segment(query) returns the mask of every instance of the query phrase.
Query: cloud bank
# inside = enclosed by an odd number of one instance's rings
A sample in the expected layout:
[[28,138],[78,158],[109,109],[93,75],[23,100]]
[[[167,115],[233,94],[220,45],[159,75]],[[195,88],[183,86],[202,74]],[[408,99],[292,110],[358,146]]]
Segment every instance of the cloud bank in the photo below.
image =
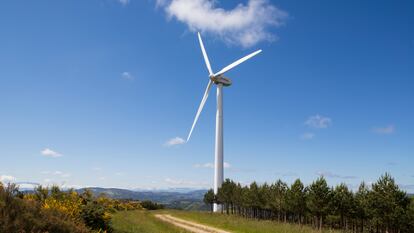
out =
[[174,187],[182,187],[201,188],[206,188],[210,186],[211,185],[207,182],[202,182],[196,181],[184,180],[171,178],[167,177],[169,178],[165,178],[164,181],[167,185]]
[[[198,168],[214,168],[214,164],[212,163],[205,163],[203,164],[194,164],[193,167]],[[231,167],[231,165],[229,163],[225,162],[223,164],[223,168],[225,168],[226,169]]]
[[273,41],[278,38],[270,31],[270,28],[276,28],[282,26],[289,15],[284,11],[271,4],[268,0],[250,0],[245,4],[238,4],[235,8],[228,10],[218,7],[218,0],[157,0],[157,6],[164,9],[169,19],[174,19],[187,25],[190,31],[199,31],[213,35],[230,44],[240,45],[243,47],[250,47],[262,41]]
[[10,182],[14,182],[16,179],[15,177],[8,175],[0,175],[0,182],[6,183]]

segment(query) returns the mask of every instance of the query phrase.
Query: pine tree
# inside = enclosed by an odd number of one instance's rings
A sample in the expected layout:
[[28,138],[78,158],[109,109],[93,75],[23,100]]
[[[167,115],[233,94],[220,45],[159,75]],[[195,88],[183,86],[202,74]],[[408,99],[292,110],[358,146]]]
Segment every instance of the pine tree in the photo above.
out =
[[339,185],[332,191],[332,211],[340,217],[340,226],[341,228],[345,228],[346,231],[348,227],[348,221],[349,219],[352,215],[352,209],[354,205],[354,201],[352,191],[351,193],[346,185],[346,184],[343,183]]
[[405,215],[408,211],[410,200],[407,196],[405,192],[401,191],[393,178],[387,173],[381,177],[377,182],[372,185],[372,191],[370,194],[370,207],[373,211],[374,222],[378,228],[386,232],[393,232],[397,233],[405,224],[403,220]]
[[248,189],[247,193],[246,194],[247,204],[250,210],[250,215],[254,218],[258,218],[258,211],[260,207],[259,191],[259,187],[256,182],[253,182]]
[[324,220],[326,216],[330,213],[331,191],[327,184],[327,183],[324,177],[320,177],[309,186],[308,191],[307,205],[312,215],[316,218],[314,224],[320,229],[322,229]]
[[283,219],[286,220],[286,195],[288,187],[286,183],[282,182],[280,179],[270,186],[271,197],[270,204],[272,207],[273,211],[277,214],[277,218],[279,221]]
[[364,228],[368,221],[371,217],[371,213],[369,205],[369,190],[365,183],[363,181],[359,187],[358,191],[355,195],[355,214],[360,223],[356,225],[359,225],[357,228],[358,231],[358,228],[363,232],[364,232]]
[[213,189],[210,189],[204,196],[204,200],[203,198],[204,203],[210,206],[210,210],[212,213],[213,209],[213,206],[215,198],[214,192]]
[[302,223],[302,219],[304,216],[306,212],[306,197],[305,188],[303,184],[300,180],[301,179],[297,179],[291,186],[287,193],[286,203],[290,212],[293,213],[294,217],[294,221],[296,221],[300,224]]

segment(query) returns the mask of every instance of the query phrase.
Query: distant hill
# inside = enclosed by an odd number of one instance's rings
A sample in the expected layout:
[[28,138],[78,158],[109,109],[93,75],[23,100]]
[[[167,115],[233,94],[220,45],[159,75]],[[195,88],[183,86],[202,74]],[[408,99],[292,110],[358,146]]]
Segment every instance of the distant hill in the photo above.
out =
[[111,198],[118,199],[148,200],[162,204],[163,204],[168,208],[180,209],[189,210],[208,210],[208,206],[203,203],[203,198],[207,190],[187,190],[189,189],[169,190],[139,191],[132,190],[113,188],[90,187],[76,190],[77,192],[82,193],[86,189],[91,190],[93,194],[97,196],[103,194]]

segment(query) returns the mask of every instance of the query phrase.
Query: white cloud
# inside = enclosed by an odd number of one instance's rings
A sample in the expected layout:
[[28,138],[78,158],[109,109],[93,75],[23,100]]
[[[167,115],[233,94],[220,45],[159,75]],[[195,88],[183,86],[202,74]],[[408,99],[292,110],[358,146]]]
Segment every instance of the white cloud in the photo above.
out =
[[82,186],[75,184],[68,184],[65,182],[64,182],[58,186],[60,187],[60,188],[64,190],[71,189],[71,188],[76,189],[78,189],[82,187]]
[[167,142],[163,145],[168,147],[184,144],[187,142],[182,138],[180,137],[174,137],[176,138],[173,138],[167,141]]
[[50,175],[59,176],[63,178],[66,178],[71,176],[71,174],[70,173],[66,173],[61,171],[42,171],[41,174]]
[[167,185],[175,187],[192,187],[201,188],[205,188],[210,186],[210,184],[206,182],[200,182],[192,181],[177,179],[169,178],[165,178],[164,181]]
[[59,153],[48,148],[45,148],[45,149],[41,151],[41,154],[47,157],[51,157],[54,158],[63,156],[63,155]]
[[33,189],[41,184],[39,184],[39,183],[27,181],[23,181],[21,182],[14,182],[18,185],[19,189]]
[[274,174],[284,177],[297,177],[299,176],[298,173],[289,171],[287,172],[277,172]]
[[125,5],[129,4],[130,0],[118,0],[119,2],[120,3],[125,6]]
[[[212,163],[205,163],[203,164],[194,164],[193,167],[198,168],[214,168],[214,164]],[[226,162],[224,162],[223,165],[224,168],[226,169],[231,167],[231,164],[230,164]]]
[[206,163],[204,164],[194,164],[193,167],[198,168],[214,168],[214,164],[212,163]]
[[121,78],[126,80],[130,80],[131,81],[135,79],[135,77],[131,74],[128,72],[125,72],[121,73]]
[[315,173],[319,176],[322,176],[330,178],[334,178],[347,179],[354,179],[358,178],[356,176],[348,175],[341,175],[333,173],[329,171],[320,171]]
[[166,4],[167,6],[167,4],[169,0],[156,0],[156,6],[159,7],[164,7]]
[[60,176],[63,178],[67,178],[71,176],[71,174],[69,173],[64,173]]
[[395,127],[392,125],[388,125],[390,126],[382,127],[375,127],[373,128],[373,132],[379,134],[384,135],[391,134],[395,132]]
[[202,31],[213,35],[223,40],[227,43],[240,45],[244,47],[250,47],[262,41],[274,41],[277,37],[268,29],[271,27],[279,27],[283,25],[288,16],[286,12],[281,10],[272,4],[267,0],[248,0],[247,4],[238,4],[234,9],[228,10],[218,7],[218,0],[157,0],[157,6],[163,8],[169,18],[174,18],[179,21],[186,24],[191,31]]
[[17,179],[16,178],[10,175],[0,175],[0,182],[6,183],[13,182]]
[[332,120],[330,118],[319,115],[314,115],[316,116],[311,116],[306,120],[305,125],[306,125],[312,128],[319,128],[319,129],[323,128],[327,128],[332,124]]
[[307,133],[303,133],[300,137],[301,139],[306,140],[310,140],[314,138],[315,136],[315,134],[313,133],[305,132]]

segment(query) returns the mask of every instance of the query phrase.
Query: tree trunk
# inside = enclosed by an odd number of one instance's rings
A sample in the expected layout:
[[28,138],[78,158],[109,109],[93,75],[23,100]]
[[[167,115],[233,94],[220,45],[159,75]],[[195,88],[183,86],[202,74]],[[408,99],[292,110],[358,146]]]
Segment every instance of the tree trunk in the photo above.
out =
[[319,219],[319,229],[321,232],[323,225],[323,219],[322,215]]

